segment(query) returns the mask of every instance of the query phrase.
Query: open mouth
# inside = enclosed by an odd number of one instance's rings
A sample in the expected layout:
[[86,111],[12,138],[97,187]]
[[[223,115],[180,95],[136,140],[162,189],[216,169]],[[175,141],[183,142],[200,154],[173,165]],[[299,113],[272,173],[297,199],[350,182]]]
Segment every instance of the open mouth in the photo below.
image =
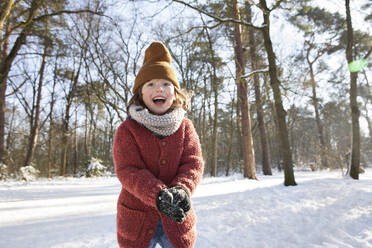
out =
[[161,104],[165,103],[166,99],[163,97],[155,97],[154,99],[153,97],[153,102],[156,104]]

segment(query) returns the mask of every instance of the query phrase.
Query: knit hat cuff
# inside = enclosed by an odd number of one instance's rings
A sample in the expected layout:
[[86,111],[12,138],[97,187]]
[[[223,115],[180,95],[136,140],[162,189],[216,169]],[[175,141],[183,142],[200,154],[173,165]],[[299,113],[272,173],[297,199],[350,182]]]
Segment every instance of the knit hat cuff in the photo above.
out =
[[156,63],[151,63],[143,66],[139,72],[135,80],[135,84],[133,88],[133,93],[142,85],[147,82],[153,79],[165,79],[171,82],[175,87],[179,89],[181,87],[180,86],[175,73],[174,71],[167,62],[154,62]]

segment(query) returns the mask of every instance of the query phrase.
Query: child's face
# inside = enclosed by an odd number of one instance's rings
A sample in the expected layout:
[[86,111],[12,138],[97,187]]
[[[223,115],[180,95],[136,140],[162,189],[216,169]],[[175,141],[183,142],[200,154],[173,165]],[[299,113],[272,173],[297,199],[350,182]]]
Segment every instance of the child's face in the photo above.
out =
[[159,115],[163,114],[168,111],[172,104],[175,98],[174,94],[174,88],[173,84],[169,81],[165,79],[153,79],[143,85],[142,90],[142,95],[143,101],[149,110],[155,114]]

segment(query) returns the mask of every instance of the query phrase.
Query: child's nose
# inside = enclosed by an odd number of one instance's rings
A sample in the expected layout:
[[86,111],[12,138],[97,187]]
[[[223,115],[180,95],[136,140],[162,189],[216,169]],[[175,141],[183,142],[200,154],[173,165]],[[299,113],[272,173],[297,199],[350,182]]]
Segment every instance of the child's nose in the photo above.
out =
[[161,92],[164,90],[162,85],[158,85],[156,88],[156,91]]

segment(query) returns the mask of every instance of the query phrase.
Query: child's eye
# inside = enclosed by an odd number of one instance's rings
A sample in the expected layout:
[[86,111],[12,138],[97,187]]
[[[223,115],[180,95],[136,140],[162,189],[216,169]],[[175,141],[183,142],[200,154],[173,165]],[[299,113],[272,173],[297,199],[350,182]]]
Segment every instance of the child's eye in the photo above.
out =
[[146,85],[148,86],[153,86],[155,84],[151,82]]
[[171,84],[169,82],[165,82],[164,81],[163,86],[169,86]]

